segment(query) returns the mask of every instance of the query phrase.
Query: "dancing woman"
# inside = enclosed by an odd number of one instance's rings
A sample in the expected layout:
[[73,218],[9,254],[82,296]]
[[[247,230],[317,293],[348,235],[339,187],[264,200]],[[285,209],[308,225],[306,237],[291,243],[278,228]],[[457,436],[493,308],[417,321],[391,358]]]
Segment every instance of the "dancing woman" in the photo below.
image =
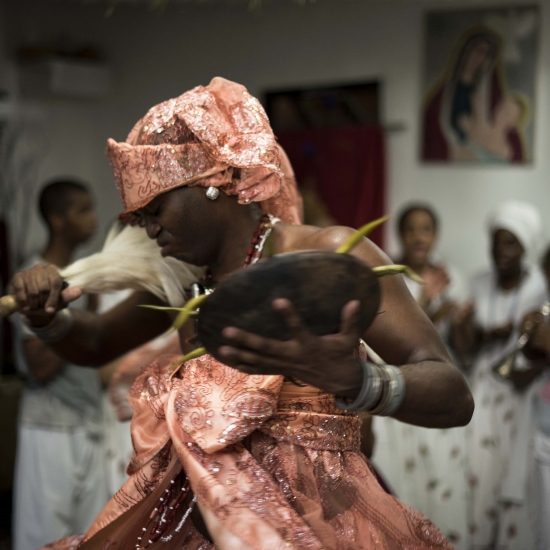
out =
[[[382,491],[360,449],[358,411],[366,406],[359,397],[366,371],[383,386],[390,375],[399,380],[405,392],[366,408],[417,425],[445,427],[467,424],[474,406],[464,378],[451,362],[439,337],[398,277],[383,280],[381,314],[364,335],[355,329],[356,302],[343,308],[341,333],[320,338],[308,333],[288,301],[273,304],[288,321],[294,338],[285,342],[273,341],[228,327],[224,335],[234,343],[220,350],[228,366],[207,355],[187,362],[173,375],[168,372],[176,357],[159,358],[137,380],[131,392],[135,454],[128,470],[131,476],[85,534],[52,544],[54,548],[110,549],[135,548],[273,548],[344,549],[451,548],[443,535],[425,518]],[[163,253],[197,266],[207,266],[204,284],[213,287],[231,273],[270,254],[313,249],[335,250],[353,231],[346,228],[321,229],[300,225],[300,201],[286,155],[277,145],[261,104],[242,86],[217,77],[212,82],[152,108],[134,127],[125,143],[108,142],[108,153],[125,207],[123,219],[143,223],[150,238],[156,239]],[[57,311],[80,293],[78,289],[61,290],[60,277],[54,269],[38,268],[17,276],[13,289],[31,327],[61,354],[81,361],[102,363],[164,330],[168,323],[161,312],[133,307],[139,303],[156,303],[151,296],[138,293],[104,317],[79,312],[70,317]],[[395,367],[371,368],[353,354],[359,338],[363,338]],[[353,253],[373,267],[390,261],[366,238]],[[182,349],[187,350],[188,327],[183,328]],[[305,385],[286,383],[284,375],[301,380]]]

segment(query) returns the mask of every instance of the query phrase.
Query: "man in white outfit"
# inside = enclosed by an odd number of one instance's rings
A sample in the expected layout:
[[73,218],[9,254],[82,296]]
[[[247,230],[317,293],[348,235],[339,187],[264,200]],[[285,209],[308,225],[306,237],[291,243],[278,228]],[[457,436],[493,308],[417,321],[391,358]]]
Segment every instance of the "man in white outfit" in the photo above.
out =
[[[56,355],[48,345],[27,328],[23,315],[14,315],[16,357],[18,370],[27,382],[22,398],[19,414],[18,441],[15,478],[13,531],[14,537],[14,550],[35,550],[51,541],[75,532],[86,530],[108,499],[103,466],[101,415],[101,390],[97,371],[69,364]],[[76,248],[90,239],[95,230],[97,223],[93,200],[85,186],[78,182],[64,179],[52,182],[42,190],[39,203],[41,214],[49,230],[48,244],[42,253],[28,259],[21,269],[26,269],[39,263],[50,263],[62,268],[70,263]],[[76,307],[92,309],[94,304],[82,297]]]

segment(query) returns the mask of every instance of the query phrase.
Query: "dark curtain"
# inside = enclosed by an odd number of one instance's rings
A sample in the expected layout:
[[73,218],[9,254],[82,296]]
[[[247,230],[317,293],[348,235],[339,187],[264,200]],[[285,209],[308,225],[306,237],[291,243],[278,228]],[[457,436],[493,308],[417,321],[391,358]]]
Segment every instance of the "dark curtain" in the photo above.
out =
[[[330,214],[338,224],[356,228],[385,215],[385,155],[383,130],[379,127],[355,126],[357,127],[309,129],[277,134],[278,139],[290,158],[299,185],[313,181],[318,194]],[[378,245],[382,247],[383,231],[380,227],[372,233],[370,238]]]

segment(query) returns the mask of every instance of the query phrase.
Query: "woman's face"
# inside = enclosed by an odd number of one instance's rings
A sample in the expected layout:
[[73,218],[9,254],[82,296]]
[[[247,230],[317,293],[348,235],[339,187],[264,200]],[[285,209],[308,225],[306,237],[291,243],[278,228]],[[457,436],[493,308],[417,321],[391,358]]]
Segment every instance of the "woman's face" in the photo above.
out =
[[214,203],[206,198],[205,189],[201,187],[181,187],[159,195],[143,208],[139,212],[149,237],[156,240],[161,250],[161,256],[170,256],[197,266],[207,265],[212,254],[213,232],[212,215],[216,209]]
[[404,251],[404,256],[408,262],[414,265],[422,265],[427,263],[432,249],[436,240],[436,229],[431,215],[425,211],[421,210],[413,210],[407,216],[404,222],[400,236]]
[[467,54],[466,54],[463,66],[463,74],[471,75],[473,77],[477,76],[488,58],[490,51],[490,44],[485,41],[479,41],[471,47]]
[[504,229],[500,229],[493,233],[492,238],[492,256],[495,268],[500,275],[505,276],[514,276],[521,272],[521,266],[524,253],[524,249],[520,242],[514,234]]

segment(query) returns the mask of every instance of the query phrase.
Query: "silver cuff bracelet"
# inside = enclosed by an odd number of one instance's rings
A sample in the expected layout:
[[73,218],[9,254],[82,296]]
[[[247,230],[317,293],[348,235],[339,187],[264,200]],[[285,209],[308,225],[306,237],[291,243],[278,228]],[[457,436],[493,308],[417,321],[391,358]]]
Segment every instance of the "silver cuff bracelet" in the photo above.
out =
[[73,323],[73,317],[72,312],[68,309],[64,309],[57,312],[50,323],[42,327],[35,327],[30,324],[27,318],[23,316],[26,325],[35,335],[39,339],[46,343],[54,343],[63,339],[69,332]]
[[363,370],[363,383],[358,396],[352,403],[348,403],[345,399],[339,398],[335,399],[336,405],[343,410],[357,412],[364,411],[374,415],[387,416],[394,414],[399,408],[403,402],[405,394],[405,382],[402,374],[399,368],[391,365],[376,365],[360,359],[359,360]]

